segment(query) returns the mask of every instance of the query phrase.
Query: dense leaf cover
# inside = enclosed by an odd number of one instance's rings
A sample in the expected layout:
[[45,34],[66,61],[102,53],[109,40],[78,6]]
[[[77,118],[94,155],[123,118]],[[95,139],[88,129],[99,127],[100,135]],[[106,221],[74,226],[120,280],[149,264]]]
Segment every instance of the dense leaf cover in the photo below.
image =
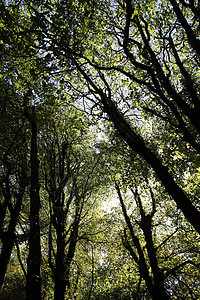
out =
[[199,201],[200,165],[200,14],[199,0],[169,0],[165,1],[149,0],[106,0],[102,1],[60,0],[31,1],[1,0],[0,5],[0,126],[0,283],[2,299],[59,299],[200,299],[199,279],[200,207]]

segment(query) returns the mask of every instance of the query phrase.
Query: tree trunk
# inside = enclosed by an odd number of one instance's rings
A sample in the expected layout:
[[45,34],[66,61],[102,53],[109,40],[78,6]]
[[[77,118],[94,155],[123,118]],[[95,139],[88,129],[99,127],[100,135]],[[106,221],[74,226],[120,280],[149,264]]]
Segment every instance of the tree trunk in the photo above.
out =
[[[56,260],[56,264],[54,276],[55,285],[54,286],[54,299],[57,300],[63,300],[65,299],[66,285],[67,287],[66,272],[65,253],[65,230],[63,221],[63,217],[59,218],[58,219],[58,223],[56,227],[57,237],[57,247]],[[63,216],[63,211],[59,213]],[[62,210],[62,207],[59,208]]]
[[78,216],[75,216],[75,220],[72,229],[69,240],[69,244],[67,256],[65,253],[65,247],[66,249],[64,226],[63,227],[58,234],[59,222],[57,225],[57,245],[56,264],[56,268],[54,278],[55,282],[54,295],[54,299],[57,300],[64,300],[65,298],[66,287],[70,288],[69,276],[70,274],[70,267],[72,260],[74,256],[76,245],[78,233],[78,229],[79,219],[77,221],[76,218]]
[[26,294],[26,300],[41,300],[41,256],[40,233],[40,206],[39,183],[39,166],[37,144],[37,127],[35,114],[34,107],[32,109],[32,113],[31,115],[25,107],[25,114],[31,124],[32,135],[31,140],[31,178],[30,201],[30,214],[29,218],[30,224],[29,250],[29,253],[27,263],[27,271]]
[[200,54],[200,42],[199,40],[193,31],[191,27],[188,23],[181,10],[178,4],[175,0],[170,0],[171,3],[173,7],[175,13],[178,19],[185,31],[189,42],[192,47],[196,52],[199,56]]
[[[138,253],[138,258],[137,256],[133,250],[125,236],[125,242],[123,243],[125,247],[130,253],[132,257],[138,265],[140,274],[141,276],[144,280],[148,289],[149,293],[151,296],[153,300],[161,300],[159,299],[168,300],[169,298],[165,291],[162,276],[159,281],[157,277],[152,279],[152,278],[149,273],[148,267],[146,262],[144,253],[139,240],[137,236],[135,236],[133,227],[130,219],[127,213],[126,209],[120,190],[119,186],[116,185],[116,188],[119,198],[122,209],[123,214],[127,225],[129,229],[132,241]],[[155,265],[153,265],[153,270],[151,271],[155,271]],[[157,264],[156,272],[157,271],[160,270],[159,269]],[[151,259],[150,262],[151,267],[152,267],[151,263]],[[154,272],[153,273],[154,276]]]
[[65,279],[63,278],[61,278],[61,274],[59,274],[58,277],[59,278],[55,280],[54,293],[54,300],[63,300],[65,299],[65,295],[67,283]]
[[15,235],[14,233],[12,234],[6,234],[6,237],[2,247],[0,258],[0,293],[2,288],[3,287],[5,275],[7,270],[10,258],[14,244]]
[[182,189],[177,185],[172,176],[167,169],[158,158],[145,144],[141,137],[134,132],[130,125],[123,116],[118,110],[114,103],[102,92],[100,94],[102,103],[106,112],[113,123],[118,132],[124,141],[126,141],[130,148],[144,158],[148,164],[152,167],[160,181],[161,181],[167,191],[169,195],[171,195],[176,203],[178,208],[182,211],[186,218],[195,229],[200,235],[200,212],[196,208],[191,202]]
[[169,195],[171,195],[175,202],[177,206],[183,213],[186,218],[200,235],[200,212],[196,208],[191,202],[182,189],[177,185],[172,176],[169,172],[166,166],[163,165],[161,161],[145,144],[141,136],[136,133],[112,100],[111,97],[111,93],[109,92],[108,96],[102,91],[104,90],[99,89],[77,62],[75,61],[76,66],[86,80],[101,98],[100,101],[111,122],[113,123],[116,129],[123,140],[128,144],[130,148],[141,156],[152,168],[155,172],[159,180],[161,181]]
[[16,204],[11,213],[10,221],[8,229],[8,231],[4,233],[2,233],[2,243],[3,243],[1,252],[0,257],[0,292],[3,285],[5,276],[7,270],[15,240],[15,231],[19,215],[21,208],[23,196],[23,191],[22,193],[17,195],[16,198]]
[[158,263],[156,255],[156,251],[153,243],[152,236],[150,215],[146,215],[142,217],[144,218],[143,219],[140,224],[145,236],[146,246],[151,267],[153,275],[154,287],[159,298],[164,300],[170,299],[165,290],[163,274],[162,273],[158,265]]

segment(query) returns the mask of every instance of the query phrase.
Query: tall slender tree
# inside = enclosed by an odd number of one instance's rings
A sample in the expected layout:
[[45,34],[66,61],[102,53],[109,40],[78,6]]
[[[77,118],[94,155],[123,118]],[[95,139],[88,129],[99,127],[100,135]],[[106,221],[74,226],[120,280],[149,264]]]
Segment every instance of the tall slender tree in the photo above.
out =
[[26,297],[27,300],[32,299],[41,299],[41,254],[40,231],[40,196],[39,192],[40,188],[39,181],[39,171],[38,148],[37,144],[38,136],[37,123],[35,110],[34,106],[30,107],[29,102],[32,95],[32,90],[29,90],[24,97],[24,114],[31,126],[31,151],[30,155],[31,165],[31,173],[30,196],[30,215],[29,219],[30,223],[29,251],[27,265],[27,274]]

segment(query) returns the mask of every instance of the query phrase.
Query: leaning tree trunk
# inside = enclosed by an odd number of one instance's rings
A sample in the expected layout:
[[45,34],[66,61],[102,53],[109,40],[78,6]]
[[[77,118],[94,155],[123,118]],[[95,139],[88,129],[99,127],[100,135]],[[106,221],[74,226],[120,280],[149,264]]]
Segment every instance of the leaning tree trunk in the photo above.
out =
[[19,214],[21,205],[21,200],[20,203],[17,203],[17,207],[16,209],[12,214],[12,215],[8,230],[5,234],[4,236],[2,248],[0,256],[0,292],[3,285],[5,276],[7,270],[11,255],[15,240],[15,230]]
[[152,168],[155,172],[158,178],[162,183],[169,195],[171,195],[175,202],[177,206],[182,212],[191,225],[195,228],[195,229],[200,235],[200,213],[190,200],[182,189],[175,181],[173,177],[168,170],[168,169],[150,148],[146,145],[144,141],[140,135],[136,133],[121,111],[118,108],[116,104],[112,101],[111,94],[109,90],[108,95],[101,89],[97,87],[97,86],[82,68],[76,60],[74,62],[77,68],[86,80],[100,97],[100,102],[104,110],[107,114],[110,120],[114,125],[115,129],[116,129],[123,140],[128,144],[130,148],[141,156]]
[[144,158],[148,164],[152,167],[160,181],[161,181],[167,191],[173,198],[176,203],[177,207],[182,211],[186,218],[200,235],[200,213],[193,204],[181,188],[177,184],[174,180],[172,176],[169,172],[166,166],[164,166],[157,156],[146,146],[142,138],[137,134],[134,131],[130,125],[121,113],[117,108],[115,104],[102,92],[100,92],[102,104],[104,105],[104,108],[110,119],[113,123],[116,129],[124,141],[126,141],[130,148]]
[[[4,233],[3,228],[1,228],[1,232],[2,247],[0,255],[0,291],[1,291],[8,266],[13,248],[15,241],[16,237],[15,235],[15,231],[21,209],[22,202],[24,191],[26,186],[27,185],[23,183],[26,181],[26,178],[22,178],[19,189],[20,189],[19,193],[16,196],[16,202],[15,206],[11,209],[10,214],[10,219],[7,231],[5,232]],[[4,194],[6,207],[7,207],[8,203],[6,202],[10,202],[11,196],[10,192],[9,181],[7,177],[5,183],[6,186]],[[4,227],[3,226],[3,219],[2,222],[1,227]]]

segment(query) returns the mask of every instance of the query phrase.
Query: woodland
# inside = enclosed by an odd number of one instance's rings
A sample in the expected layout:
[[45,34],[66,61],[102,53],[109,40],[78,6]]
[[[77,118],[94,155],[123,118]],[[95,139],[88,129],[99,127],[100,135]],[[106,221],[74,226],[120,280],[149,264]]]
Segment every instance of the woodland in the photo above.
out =
[[108,299],[163,300],[200,299],[200,0],[0,0],[0,300],[61,300],[68,299],[101,300]]

